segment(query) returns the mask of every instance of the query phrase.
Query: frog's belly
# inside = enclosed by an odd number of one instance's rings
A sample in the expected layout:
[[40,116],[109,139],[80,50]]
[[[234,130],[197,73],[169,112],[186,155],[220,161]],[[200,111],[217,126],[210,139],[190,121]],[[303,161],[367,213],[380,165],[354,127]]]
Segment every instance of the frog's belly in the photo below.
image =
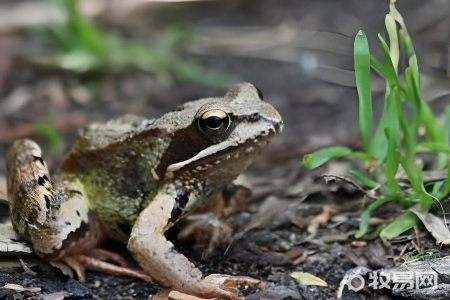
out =
[[127,243],[130,234],[133,226],[140,212],[145,205],[141,199],[131,198],[122,196],[122,198],[113,197],[106,199],[95,200],[89,201],[90,207],[96,214],[100,220],[109,238],[126,243]]

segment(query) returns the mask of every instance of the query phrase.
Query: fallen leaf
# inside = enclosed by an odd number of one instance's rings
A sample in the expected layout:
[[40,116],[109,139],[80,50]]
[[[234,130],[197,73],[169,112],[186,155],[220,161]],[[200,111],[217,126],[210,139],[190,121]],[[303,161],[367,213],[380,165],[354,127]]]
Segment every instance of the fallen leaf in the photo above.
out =
[[426,212],[419,206],[415,206],[410,209],[422,222],[426,228],[436,240],[436,244],[450,245],[450,232],[443,219],[436,216],[430,213]]
[[324,286],[328,286],[328,284],[323,280],[309,273],[303,272],[294,272],[290,274],[291,277],[297,280],[297,282],[303,285],[309,285]]
[[37,273],[31,270],[24,261],[20,258],[19,259],[20,263],[25,273],[28,274],[32,276],[36,276],[37,274]]
[[35,293],[39,293],[41,290],[41,288],[37,287],[31,287],[27,288],[17,284],[6,284],[2,287],[1,288],[3,289],[7,289],[12,290],[19,293],[26,292]]
[[42,294],[40,295],[40,299],[45,300],[61,300],[65,299],[65,298],[70,296],[70,293],[66,291],[60,291],[62,292],[58,292],[47,294]]
[[351,245],[357,248],[362,248],[366,246],[367,244],[367,242],[365,241],[352,241]]
[[0,257],[4,257],[14,255],[22,256],[27,255],[33,254],[33,252],[29,246],[24,243],[18,241],[17,237],[10,222],[5,223],[0,223]]
[[308,226],[307,231],[312,234],[316,233],[319,226],[326,223],[330,220],[333,213],[333,208],[332,210],[331,206],[325,205],[320,213],[314,217],[311,221],[310,225]]

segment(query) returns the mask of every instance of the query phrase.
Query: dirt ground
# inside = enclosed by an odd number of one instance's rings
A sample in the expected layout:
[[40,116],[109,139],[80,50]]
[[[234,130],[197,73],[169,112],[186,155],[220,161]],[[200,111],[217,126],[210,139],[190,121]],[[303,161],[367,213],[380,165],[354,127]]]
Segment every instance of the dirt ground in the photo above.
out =
[[[267,290],[248,289],[241,292],[249,299],[336,299],[345,273],[358,266],[374,270],[395,266],[400,255],[417,254],[417,243],[420,249],[438,248],[426,231],[410,232],[389,243],[373,237],[356,242],[354,234],[358,229],[358,219],[366,201],[360,192],[339,182],[325,183],[320,174],[343,174],[350,168],[359,167],[352,161],[337,161],[315,171],[307,171],[301,164],[301,156],[314,150],[331,145],[360,146],[357,124],[357,99],[353,71],[353,38],[361,28],[366,32],[376,54],[380,52],[376,38],[377,32],[383,32],[385,15],[388,11],[388,1],[329,0],[311,1],[205,1],[139,5],[139,1],[130,1],[127,5],[109,1],[106,8],[87,8],[101,25],[108,30],[125,34],[134,40],[150,45],[161,38],[164,30],[176,23],[193,31],[193,40],[176,48],[182,56],[197,62],[205,69],[230,75],[236,82],[247,81],[261,88],[265,99],[278,109],[285,121],[285,131],[273,146],[256,159],[242,180],[252,193],[252,201],[232,217],[237,224],[233,238],[218,246],[208,260],[204,256],[205,244],[200,241],[176,239],[177,228],[169,235],[179,250],[187,255],[205,274],[218,273],[249,276],[262,279],[269,285]],[[51,169],[55,170],[76,137],[77,129],[93,121],[103,121],[128,113],[143,115],[148,118],[156,117],[186,101],[206,97],[223,95],[231,84],[214,87],[176,79],[161,81],[153,74],[137,71],[89,76],[33,67],[19,59],[48,51],[42,43],[21,33],[14,22],[0,22],[0,192],[5,190],[5,155],[7,147],[15,138],[32,137],[44,147],[45,158]],[[161,290],[158,286],[124,278],[116,278],[92,272],[88,272],[86,285],[70,279],[32,255],[21,257],[32,271],[25,270],[18,262],[17,255],[0,255],[0,287],[9,284],[42,288],[37,290],[0,289],[0,299],[145,299]],[[424,97],[437,112],[450,103],[450,87],[448,75],[448,18],[449,4],[444,0],[419,1],[403,0],[396,5],[404,17],[416,48],[422,73]],[[32,2],[3,1],[0,5],[0,20],[24,20],[38,24],[46,21],[39,10],[19,10]],[[389,289],[372,289],[367,287],[356,292],[345,287],[342,299],[402,299],[409,296]],[[64,137],[53,155],[49,153],[45,138],[34,133],[34,124],[49,124],[51,114],[55,116],[54,126]],[[307,272],[327,282],[328,287],[299,284],[290,275],[294,272]],[[384,83],[376,77],[374,83],[375,109],[378,115],[382,106]],[[374,216],[384,220],[394,217],[402,208],[389,205]],[[110,241],[106,247],[124,255],[133,263],[124,246]],[[8,222],[7,204],[0,203],[0,223]],[[444,256],[448,249],[441,248],[439,255]],[[35,17],[22,16],[27,13]]]

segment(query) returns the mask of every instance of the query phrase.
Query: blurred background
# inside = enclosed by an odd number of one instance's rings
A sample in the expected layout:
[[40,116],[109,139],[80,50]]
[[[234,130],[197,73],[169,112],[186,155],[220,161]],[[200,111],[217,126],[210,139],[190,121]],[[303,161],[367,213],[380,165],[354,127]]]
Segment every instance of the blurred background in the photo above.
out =
[[[271,280],[279,285],[287,285],[291,279],[289,273],[270,267],[282,261],[294,262],[297,269],[319,275],[331,285],[326,289],[309,288],[309,299],[333,299],[346,270],[353,266],[385,267],[392,251],[376,241],[361,250],[339,241],[350,242],[348,231],[357,229],[359,214],[366,200],[345,189],[335,200],[320,187],[310,184],[318,171],[305,172],[301,165],[301,156],[325,146],[344,145],[357,148],[361,145],[358,127],[358,102],[353,69],[353,42],[358,30],[364,30],[368,36],[371,52],[381,61],[382,56],[377,34],[386,37],[384,19],[389,10],[389,1],[357,0],[233,0],[223,1],[73,0],[0,0],[0,225],[8,219],[6,196],[5,157],[7,146],[15,139],[31,137],[44,148],[44,158],[52,171],[56,170],[63,156],[70,148],[77,135],[77,129],[91,122],[102,122],[127,113],[155,118],[184,102],[204,97],[221,97],[234,83],[245,81],[253,83],[263,92],[264,98],[279,110],[285,121],[285,130],[277,143],[266,152],[253,167],[253,176],[248,176],[254,199],[259,199],[251,210],[262,228],[251,232],[230,248],[229,256],[236,258],[242,269],[251,263],[250,258],[263,263],[263,268],[250,275],[258,278],[274,274]],[[404,18],[416,50],[422,79],[423,97],[437,113],[445,106],[450,104],[450,5],[448,0],[398,0],[396,6]],[[328,219],[331,215],[330,205],[346,217],[324,229],[317,243],[308,239],[310,220],[328,207]],[[372,86],[375,114],[380,115],[384,100],[385,81],[373,73]],[[104,295],[123,295],[125,285],[105,276],[100,285]],[[148,298],[148,284],[127,284],[131,296],[138,290],[144,300]],[[231,274],[236,264],[224,269],[204,267],[211,272]],[[21,268],[14,282],[7,277],[7,282],[29,283]],[[319,240],[326,235],[334,237],[326,242]],[[309,194],[313,194],[308,203],[302,202]],[[300,205],[291,207],[291,197]],[[338,161],[332,168],[344,168]],[[362,299],[364,294],[359,294],[353,299]],[[367,299],[373,299],[373,294],[368,294]],[[75,285],[84,291],[87,287]],[[58,292],[67,288],[56,287]]]
[[[208,96],[222,96],[234,82],[249,81],[262,89],[266,101],[272,103],[281,113],[285,121],[285,132],[276,147],[279,151],[270,153],[273,160],[295,158],[320,147],[336,144],[358,146],[357,101],[353,69],[353,42],[355,34],[362,28],[369,38],[371,50],[381,59],[377,33],[384,35],[384,17],[389,9],[389,1],[333,0],[302,1],[296,0],[212,1],[87,0],[83,1],[1,0],[0,5],[0,173],[4,174],[4,161],[6,146],[15,139],[31,135],[55,154],[62,154],[70,147],[79,127],[93,121],[104,121],[126,113],[138,114],[149,118],[156,117],[186,101]],[[445,0],[398,0],[397,7],[404,18],[413,39],[423,78],[424,97],[437,110],[449,103],[449,2]],[[373,83],[376,111],[381,111],[385,82],[374,76]]]

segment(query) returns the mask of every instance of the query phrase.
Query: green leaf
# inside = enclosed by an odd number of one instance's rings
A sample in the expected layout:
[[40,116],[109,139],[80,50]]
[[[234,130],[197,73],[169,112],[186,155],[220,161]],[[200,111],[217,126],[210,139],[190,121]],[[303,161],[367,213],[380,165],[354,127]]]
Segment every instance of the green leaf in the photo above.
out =
[[406,212],[405,212],[399,216],[381,231],[380,236],[381,237],[387,239],[391,239],[396,237],[403,233],[412,228],[418,223],[419,219],[413,212],[409,211],[408,211]]
[[371,144],[370,153],[380,161],[384,162],[387,154],[388,148],[388,143],[387,138],[385,132],[386,125],[388,121],[388,105],[387,101],[385,101],[382,114],[377,128],[375,132],[375,135],[372,140]]
[[372,55],[370,55],[370,63],[372,68],[384,77],[386,78],[386,71],[387,73],[385,66],[378,60]]
[[369,205],[362,213],[360,217],[360,228],[358,232],[355,235],[356,238],[359,238],[363,236],[367,233],[369,226],[369,221],[372,211],[373,211],[382,205],[393,200],[393,198],[388,196],[382,196]]
[[446,107],[444,114],[444,119],[443,134],[446,138],[446,140],[442,142],[444,142],[447,144],[449,143],[450,135],[450,105]]
[[410,56],[414,54],[414,48],[410,37],[407,30],[406,25],[401,15],[397,10],[394,2],[390,2],[390,10],[389,14],[394,20],[400,24],[399,34],[402,42],[406,49],[407,55]]
[[303,164],[306,168],[311,169],[317,168],[328,161],[333,158],[344,157],[349,156],[352,152],[351,148],[339,146],[334,146],[336,147],[331,147],[320,150],[310,154],[305,155],[303,158]]
[[424,142],[419,144],[418,144],[416,148],[416,152],[420,153],[421,152],[438,152],[450,154],[450,145],[448,145],[432,142]]
[[68,3],[66,4],[69,13],[68,26],[78,38],[78,42],[86,49],[84,50],[89,50],[96,55],[98,59],[103,59],[106,55],[107,48],[106,39],[105,35],[104,35],[92,25],[88,19],[82,14],[78,7],[79,1],[75,0],[63,0]]
[[354,63],[356,82],[359,99],[359,123],[363,144],[366,150],[370,149],[372,130],[372,102],[370,86],[370,70],[371,60],[367,37],[363,31],[359,31],[355,38],[354,45]]
[[389,88],[394,85],[399,85],[397,74],[397,72],[394,66],[390,56],[390,50],[387,44],[381,35],[379,33],[378,37],[381,43],[385,60],[385,64],[384,64],[386,72],[385,71],[385,76],[387,80],[388,86]]
[[423,177],[423,165],[419,164],[414,161],[406,161],[406,159],[405,158],[401,158],[401,165],[403,168],[405,172],[407,177],[410,182],[413,189],[417,194],[416,197],[420,198],[424,195],[430,196],[426,191],[424,186]]
[[56,116],[54,112],[50,112],[48,118],[48,123],[46,124],[35,124],[34,129],[35,133],[41,136],[45,139],[48,144],[49,148],[52,153],[55,153],[58,148],[58,147],[62,140],[60,133],[56,130],[55,125],[57,120]]
[[385,128],[385,132],[388,142],[388,149],[386,159],[386,163],[385,172],[389,187],[395,190],[399,190],[400,188],[395,177],[400,163],[400,131],[399,116],[401,113],[400,100],[397,86],[392,89],[393,90],[388,91],[387,102],[388,107]]
[[398,66],[400,54],[399,49],[398,37],[397,32],[397,26],[395,21],[392,16],[388,14],[385,18],[385,25],[389,36],[390,46],[390,52],[389,50],[391,60],[395,71],[398,72]]
[[440,194],[439,199],[442,200],[449,196],[450,192],[450,166],[448,166],[447,169],[447,175],[446,179],[442,188],[442,190]]
[[366,186],[373,189],[374,188],[375,188],[381,185],[380,184],[361,173],[355,170],[349,170],[349,173]]

